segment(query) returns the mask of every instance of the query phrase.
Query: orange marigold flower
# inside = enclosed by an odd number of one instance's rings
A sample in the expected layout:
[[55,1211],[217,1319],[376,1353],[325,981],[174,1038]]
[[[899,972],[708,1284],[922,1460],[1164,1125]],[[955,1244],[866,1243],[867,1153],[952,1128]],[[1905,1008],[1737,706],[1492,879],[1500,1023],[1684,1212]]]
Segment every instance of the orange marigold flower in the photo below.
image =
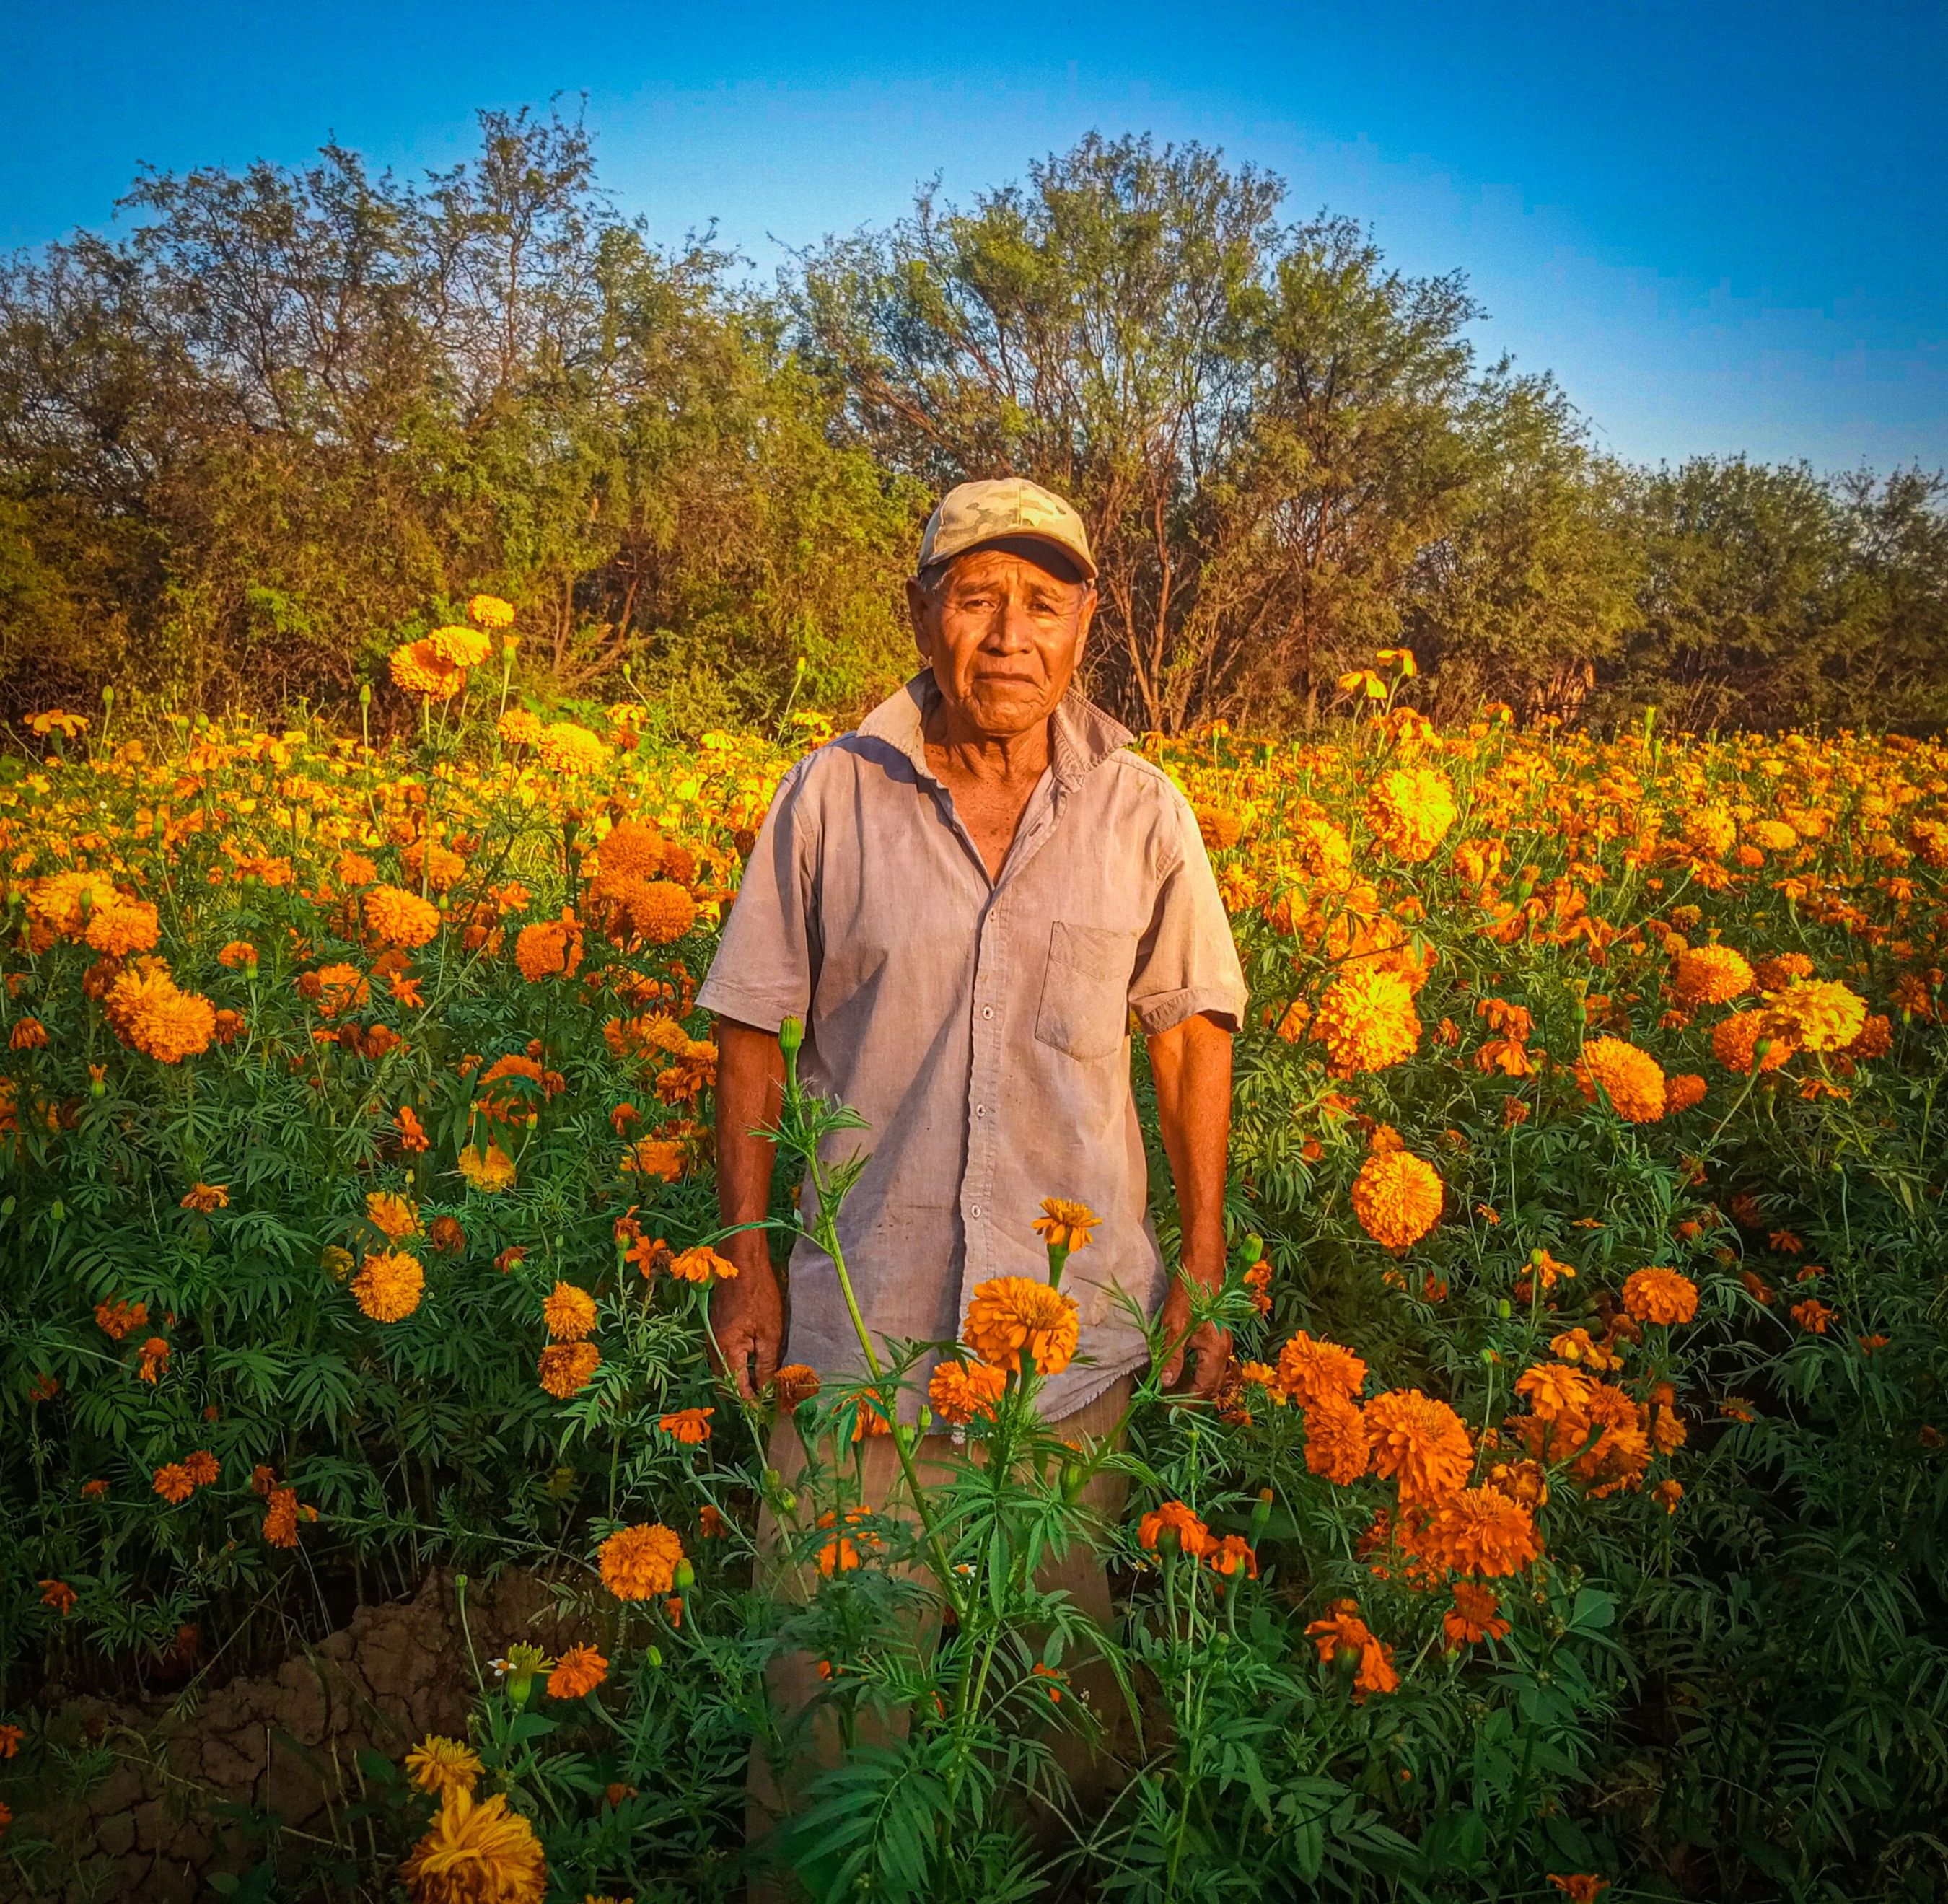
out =
[[1214,1542],[1208,1526],[1182,1501],[1169,1501],[1140,1517],[1138,1530],[1140,1543],[1146,1550],[1155,1552],[1165,1539],[1174,1539],[1179,1550],[1196,1559],[1210,1552]]
[[400,1133],[400,1148],[407,1152],[423,1153],[430,1148],[429,1142],[415,1112],[408,1106],[402,1105],[395,1114],[395,1122]]
[[937,1365],[929,1384],[929,1397],[935,1415],[952,1425],[964,1426],[978,1415],[991,1419],[1005,1389],[1007,1378],[1004,1370],[981,1362],[943,1360]]
[[696,1447],[708,1440],[713,1432],[709,1422],[715,1409],[706,1407],[693,1407],[662,1415],[659,1418],[658,1428],[681,1444]]
[[1817,1298],[1810,1298],[1790,1307],[1790,1313],[1803,1328],[1812,1332],[1824,1334],[1838,1312]]
[[1102,1220],[1084,1203],[1050,1197],[1041,1201],[1042,1216],[1032,1222],[1031,1229],[1042,1237],[1048,1248],[1065,1249],[1072,1253],[1086,1246],[1092,1239],[1092,1232]]
[[1695,1316],[1698,1299],[1698,1288],[1690,1279],[1667,1267],[1646,1267],[1633,1273],[1626,1279],[1621,1295],[1625,1312],[1638,1320],[1664,1324],[1689,1323]]
[[194,1484],[183,1463],[169,1462],[155,1470],[153,1478],[154,1492],[173,1506],[188,1499],[194,1490]]
[[1548,1875],[1548,1881],[1571,1899],[1572,1904],[1596,1904],[1601,1892],[1610,1887],[1609,1881],[1594,1874]]
[[45,1027],[39,1020],[30,1016],[23,1016],[15,1023],[9,1037],[9,1048],[16,1050],[42,1049],[48,1045],[48,1037]]
[[665,879],[646,882],[630,895],[627,907],[630,923],[637,934],[646,942],[658,946],[672,944],[684,936],[694,927],[698,909],[692,895],[681,885]]
[[396,647],[389,658],[389,671],[394,684],[404,693],[439,700],[449,699],[464,684],[465,671],[446,662],[429,640],[422,640]]
[[548,1884],[544,1850],[527,1819],[510,1808],[506,1794],[496,1794],[477,1803],[467,1790],[450,1789],[442,1794],[440,1808],[425,1834],[400,1867],[400,1877],[414,1904],[541,1904]]
[[364,1200],[368,1220],[389,1239],[396,1241],[419,1234],[421,1227],[417,1208],[410,1199],[394,1192],[380,1190],[368,1192]]
[[23,1729],[18,1725],[9,1724],[0,1725],[0,1758],[11,1759],[15,1757],[25,1735]]
[[686,1164],[685,1148],[680,1142],[651,1136],[636,1140],[624,1153],[621,1167],[623,1174],[638,1174],[646,1178],[675,1183],[684,1175]]
[[424,1287],[424,1271],[416,1257],[401,1250],[368,1254],[358,1273],[349,1284],[358,1305],[368,1317],[383,1323],[395,1322],[412,1314],[421,1304]]
[[271,1546],[290,1549],[296,1547],[299,1508],[295,1488],[284,1485],[270,1488],[266,1497],[266,1508],[261,1527],[262,1537]]
[[41,1590],[42,1604],[54,1610],[64,1618],[68,1616],[77,1602],[79,1596],[76,1590],[66,1583],[54,1579],[42,1579],[37,1583]]
[[1575,1071],[1584,1096],[1596,1102],[1597,1087],[1600,1085],[1612,1106],[1626,1121],[1639,1123],[1658,1121],[1667,1109],[1665,1074],[1653,1058],[1626,1040],[1602,1036],[1585,1043]]
[[1666,1087],[1667,1115],[1677,1115],[1692,1108],[1702,1100],[1708,1090],[1706,1079],[1697,1074],[1681,1074],[1667,1077]]
[[1454,1607],[1443,1617],[1444,1635],[1450,1648],[1506,1636],[1511,1630],[1509,1622],[1500,1617],[1499,1599],[1493,1591],[1465,1578],[1453,1583]]
[[614,1597],[625,1601],[647,1599],[668,1594],[674,1586],[676,1571],[684,1558],[681,1539],[673,1530],[659,1523],[624,1527],[603,1540],[597,1552],[602,1583]]
[[1278,1400],[1292,1401],[1305,1408],[1325,1399],[1351,1400],[1364,1385],[1368,1369],[1363,1359],[1338,1344],[1299,1330],[1280,1349],[1276,1372],[1267,1383]]
[[98,1304],[94,1313],[98,1326],[113,1340],[119,1341],[147,1323],[148,1313],[145,1303],[138,1301],[131,1304],[118,1298]]
[[[1764,1071],[1774,1071],[1785,1065],[1794,1054],[1794,1047],[1770,1013],[1757,1009],[1736,1013],[1714,1026],[1711,1034],[1714,1057],[1728,1070],[1748,1076],[1756,1067]],[[1762,1059],[1757,1054],[1761,1041],[1767,1046]]]
[[139,1348],[138,1378],[144,1382],[158,1384],[162,1375],[166,1373],[171,1356],[171,1346],[165,1338],[153,1335],[144,1341]]
[[714,1504],[706,1503],[699,1509],[698,1522],[699,1534],[706,1538],[723,1538],[728,1536],[730,1524]]
[[1574,1368],[1559,1363],[1537,1365],[1525,1371],[1515,1384],[1515,1393],[1528,1397],[1532,1413],[1540,1420],[1553,1421],[1562,1416],[1579,1416],[1587,1412],[1590,1393],[1590,1380]]
[[1306,1437],[1304,1455],[1307,1469],[1338,1485],[1350,1485],[1366,1473],[1370,1459],[1369,1434],[1363,1409],[1342,1394],[1323,1394],[1304,1407]]
[[194,1486],[201,1487],[215,1484],[220,1478],[220,1465],[212,1453],[205,1450],[197,1450],[186,1457],[181,1466]]
[[112,1028],[123,1043],[160,1062],[172,1065],[206,1050],[216,1030],[216,1009],[208,998],[181,991],[165,969],[154,965],[143,972],[125,972],[113,980],[104,998],[104,1012]]
[[1413,1552],[1425,1562],[1450,1571],[1490,1577],[1512,1574],[1539,1558],[1541,1549],[1530,1509],[1490,1485],[1453,1492],[1437,1502],[1415,1532]]
[[553,1669],[545,1685],[548,1696],[567,1701],[585,1697],[603,1683],[609,1670],[609,1661],[591,1646],[580,1644],[566,1649]]
[[516,1168],[510,1155],[498,1142],[491,1140],[482,1148],[476,1145],[463,1146],[456,1155],[456,1168],[473,1188],[485,1195],[495,1195],[512,1186],[516,1179]]
[[590,1293],[566,1281],[557,1281],[542,1304],[544,1323],[551,1337],[559,1341],[575,1342],[585,1339],[595,1329],[598,1307]]
[[1362,1166],[1351,1187],[1351,1204],[1357,1218],[1369,1237],[1391,1249],[1405,1249],[1427,1234],[1439,1220],[1445,1190],[1441,1179],[1432,1165],[1404,1149],[1376,1150]]
[[259,955],[256,947],[247,941],[231,941],[224,945],[217,954],[219,963],[227,968],[235,969],[256,966],[259,962]]
[[364,894],[361,907],[367,929],[374,938],[383,944],[410,950],[430,943],[438,934],[440,920],[437,909],[422,896],[396,886],[381,884]]
[[1367,1403],[1364,1412],[1376,1473],[1396,1481],[1403,1502],[1427,1502],[1455,1492],[1465,1486],[1472,1464],[1473,1450],[1465,1424],[1451,1407],[1416,1389],[1388,1391]]
[[[845,1532],[839,1530],[820,1549],[816,1558],[819,1572],[827,1577],[858,1568],[863,1563],[862,1548],[869,1548],[876,1544],[873,1537],[866,1531]],[[867,1511],[862,1509],[848,1511],[842,1526],[857,1529],[858,1524],[867,1518]],[[835,1514],[829,1512],[820,1516],[820,1527],[840,1530],[842,1524]]]
[[1718,944],[1708,944],[1686,950],[1679,955],[1672,987],[1680,1003],[1692,1007],[1726,1003],[1753,989],[1755,975],[1749,963],[1732,947]]
[[478,630],[463,625],[451,625],[434,628],[423,640],[436,658],[448,668],[470,669],[485,661],[492,647],[487,636]]
[[582,964],[582,928],[572,912],[563,912],[560,919],[545,919],[538,926],[523,926],[514,937],[514,963],[529,985],[539,985],[544,978],[572,978]]
[[600,1363],[600,1351],[594,1344],[585,1341],[552,1344],[543,1349],[538,1359],[538,1375],[540,1385],[550,1395],[563,1400],[570,1400],[589,1384]]
[[1683,1490],[1682,1484],[1674,1479],[1667,1478],[1654,1486],[1650,1491],[1652,1497],[1663,1506],[1667,1514],[1674,1514],[1682,1499]]
[[777,1369],[771,1385],[779,1406],[793,1409],[819,1394],[822,1382],[817,1372],[806,1364],[792,1363]]
[[1844,1049],[1847,1056],[1864,1061],[1888,1056],[1893,1050],[1893,1037],[1891,1019],[1885,1014],[1872,1014],[1866,1018],[1859,1034]]
[[1257,1579],[1258,1570],[1255,1552],[1245,1537],[1235,1533],[1225,1536],[1214,1543],[1206,1557],[1208,1565],[1221,1575],[1234,1576],[1242,1573],[1249,1578]]
[[636,819],[625,819],[617,823],[602,840],[597,855],[601,873],[614,877],[653,879],[662,870],[665,851],[664,839],[654,827]]
[[670,1273],[681,1279],[700,1285],[733,1279],[739,1273],[737,1265],[707,1246],[697,1245],[672,1256],[668,1265]]
[[1310,1623],[1304,1631],[1314,1640],[1320,1661],[1330,1664],[1347,1657],[1357,1663],[1353,1684],[1356,1701],[1363,1701],[1369,1694],[1391,1692],[1400,1684],[1390,1648],[1378,1640],[1359,1616],[1356,1602],[1343,1599],[1332,1604],[1327,1617]]
[[1019,1372],[1024,1355],[1042,1375],[1053,1375],[1067,1368],[1079,1341],[1079,1311],[1072,1298],[1045,1283],[1028,1277],[994,1278],[976,1286],[963,1321],[960,1336],[978,1357],[991,1366],[1011,1372]]
[[229,1198],[227,1186],[211,1185],[199,1181],[179,1201],[179,1207],[206,1214],[228,1207]]
[[500,597],[483,593],[470,596],[467,603],[467,613],[482,628],[496,632],[512,625],[515,612],[512,605]]
[[124,957],[154,949],[160,937],[158,910],[149,902],[130,900],[118,895],[115,901],[92,914],[83,935],[85,943],[95,950],[111,957]]

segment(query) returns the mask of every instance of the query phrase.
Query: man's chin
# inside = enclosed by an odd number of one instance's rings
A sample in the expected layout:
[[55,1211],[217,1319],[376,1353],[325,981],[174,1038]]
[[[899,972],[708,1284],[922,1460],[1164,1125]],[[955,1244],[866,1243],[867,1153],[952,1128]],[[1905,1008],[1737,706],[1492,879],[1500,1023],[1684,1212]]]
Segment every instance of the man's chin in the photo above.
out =
[[985,736],[999,740],[1016,738],[1039,726],[1052,711],[1051,704],[1042,693],[1023,690],[983,692],[978,689],[969,696],[966,708],[974,724]]

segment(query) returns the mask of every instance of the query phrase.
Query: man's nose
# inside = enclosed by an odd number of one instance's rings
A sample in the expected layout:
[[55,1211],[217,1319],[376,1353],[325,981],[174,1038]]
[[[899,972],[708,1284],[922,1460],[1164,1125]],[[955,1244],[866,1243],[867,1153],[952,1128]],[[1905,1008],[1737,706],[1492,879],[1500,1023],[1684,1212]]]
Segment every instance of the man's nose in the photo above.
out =
[[1023,653],[1034,648],[1034,620],[1024,602],[1010,594],[1003,599],[994,617],[983,647],[992,652],[1006,654]]

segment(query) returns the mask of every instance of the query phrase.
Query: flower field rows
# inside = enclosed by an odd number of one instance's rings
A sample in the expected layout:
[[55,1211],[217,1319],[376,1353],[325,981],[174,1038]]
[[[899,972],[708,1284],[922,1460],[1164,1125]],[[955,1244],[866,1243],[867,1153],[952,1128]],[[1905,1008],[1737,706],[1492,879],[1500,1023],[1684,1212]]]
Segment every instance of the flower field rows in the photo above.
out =
[[[740,1891],[746,1757],[769,1737],[765,1667],[802,1652],[852,1752],[804,1798],[789,1844],[807,1887],[824,1896],[1523,1897],[1935,1896],[1948,1769],[1943,969],[1948,961],[1948,750],[1906,740],[1521,733],[1501,709],[1437,733],[1387,690],[1366,722],[1317,743],[1145,740],[1196,806],[1249,977],[1228,1205],[1237,1374],[1213,1411],[1138,1394],[1128,1444],[1068,1443],[1034,1415],[1036,1381],[1090,1348],[1065,1296],[987,1285],[926,1398],[974,1451],[914,1518],[848,1507],[846,1478],[922,1362],[917,1345],[863,1385],[789,1371],[755,1411],[710,1380],[703,1320],[718,1276],[709,1124],[715,1050],[693,997],[777,776],[826,727],[652,746],[639,709],[554,720],[495,700],[495,604],[395,658],[418,731],[382,746],[306,728],[185,722],[140,736],[55,713],[0,796],[6,903],[0,1081],[0,1405],[7,1411],[0,1850],[27,1895],[60,1885],[35,1807],[81,1763],[58,1708],[87,1687],[180,1698],[202,1676],[262,1667],[334,1607],[408,1595],[433,1564],[535,1569],[582,1637],[482,1663],[470,1738],[403,1742],[361,1822],[267,1853],[334,1895],[673,1899]],[[1120,1591],[1106,1628],[1037,1589],[1033,1558],[1053,1540],[1103,1547]],[[1051,1244],[1052,1282],[1093,1223],[1022,1158],[1017,1202]],[[753,1590],[762,1508],[811,1583],[796,1598]],[[816,1456],[799,1481],[765,1471],[763,1435],[787,1411]],[[1072,1795],[1075,1738],[1116,1772],[1100,1803]],[[785,1150],[804,1158],[835,1111],[789,1104]],[[1127,1516],[1091,1511],[1102,1475],[1131,1490]]]

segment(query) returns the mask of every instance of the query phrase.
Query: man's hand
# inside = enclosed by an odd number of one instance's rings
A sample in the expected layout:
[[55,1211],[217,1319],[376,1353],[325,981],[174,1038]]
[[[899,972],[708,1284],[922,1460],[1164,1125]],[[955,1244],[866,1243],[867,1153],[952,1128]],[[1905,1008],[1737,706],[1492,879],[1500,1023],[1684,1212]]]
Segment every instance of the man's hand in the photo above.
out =
[[[1230,1332],[1208,1322],[1191,1329],[1190,1290],[1181,1276],[1174,1282],[1159,1315],[1163,1347],[1160,1376],[1164,1386],[1189,1397],[1208,1400],[1217,1393],[1230,1365],[1233,1351]],[[1186,1379],[1186,1350],[1195,1360],[1195,1369]]]
[[738,1276],[718,1282],[712,1292],[709,1314],[719,1373],[734,1381],[741,1397],[752,1401],[775,1374],[782,1348],[783,1325],[782,1295],[763,1231],[748,1230],[735,1233],[724,1239],[720,1252],[738,1265]]

